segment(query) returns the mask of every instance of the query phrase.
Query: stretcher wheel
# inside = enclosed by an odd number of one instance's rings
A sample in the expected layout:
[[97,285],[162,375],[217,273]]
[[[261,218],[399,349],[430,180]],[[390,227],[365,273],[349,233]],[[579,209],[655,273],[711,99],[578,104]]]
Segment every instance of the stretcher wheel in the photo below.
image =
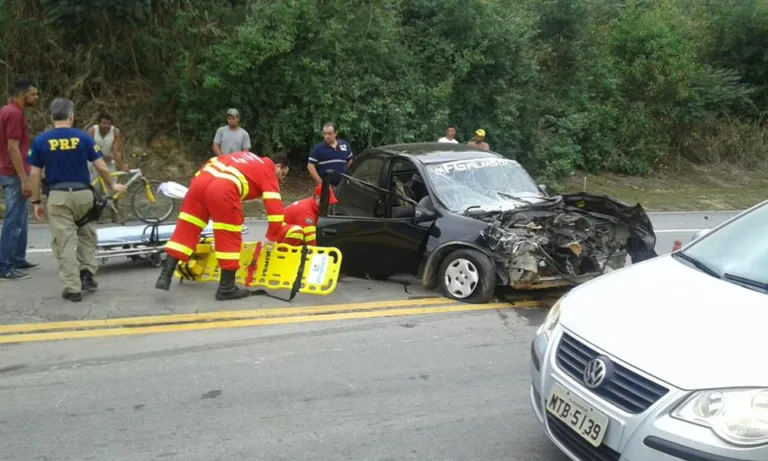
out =
[[153,267],[158,268],[162,266],[165,259],[165,254],[164,252],[160,252],[154,254],[149,257],[150,262]]

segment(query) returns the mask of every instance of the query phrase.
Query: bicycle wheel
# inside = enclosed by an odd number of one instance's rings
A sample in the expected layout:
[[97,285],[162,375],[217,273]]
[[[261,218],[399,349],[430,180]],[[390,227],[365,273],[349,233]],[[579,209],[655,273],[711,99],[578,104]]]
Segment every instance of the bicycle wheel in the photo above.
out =
[[[163,182],[155,180],[145,180],[131,193],[131,210],[134,216],[144,223],[151,224],[165,222],[174,212],[177,205],[177,201],[159,192],[159,187]],[[145,186],[148,182],[150,189],[155,202],[150,201]]]

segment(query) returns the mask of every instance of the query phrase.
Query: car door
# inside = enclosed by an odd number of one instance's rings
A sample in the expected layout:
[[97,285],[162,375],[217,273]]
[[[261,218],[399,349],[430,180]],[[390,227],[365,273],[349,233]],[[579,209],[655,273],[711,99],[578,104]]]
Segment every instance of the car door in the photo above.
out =
[[429,225],[414,225],[414,217],[393,218],[388,207],[387,193],[378,189],[386,180],[391,157],[373,152],[368,155],[362,154],[354,161],[349,171],[349,178],[344,178],[334,190],[338,203],[318,219],[317,228],[318,245],[338,248],[342,254],[342,267],[344,272],[357,275],[370,274],[386,276],[398,273],[416,273],[421,257],[421,250]]

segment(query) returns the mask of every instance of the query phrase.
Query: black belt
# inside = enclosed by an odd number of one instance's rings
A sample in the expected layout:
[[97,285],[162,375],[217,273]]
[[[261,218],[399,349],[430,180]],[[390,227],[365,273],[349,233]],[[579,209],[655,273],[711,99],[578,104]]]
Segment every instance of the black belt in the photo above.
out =
[[89,190],[91,185],[77,182],[60,182],[55,184],[49,185],[49,190],[54,191],[67,191],[72,192],[76,191]]

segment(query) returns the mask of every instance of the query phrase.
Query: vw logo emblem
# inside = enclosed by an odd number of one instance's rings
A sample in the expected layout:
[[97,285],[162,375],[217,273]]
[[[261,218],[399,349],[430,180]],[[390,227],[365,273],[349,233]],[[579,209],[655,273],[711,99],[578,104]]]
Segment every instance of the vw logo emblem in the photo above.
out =
[[601,358],[597,358],[590,361],[585,368],[583,378],[584,382],[588,387],[593,389],[599,387],[605,380],[608,370],[607,364]]

